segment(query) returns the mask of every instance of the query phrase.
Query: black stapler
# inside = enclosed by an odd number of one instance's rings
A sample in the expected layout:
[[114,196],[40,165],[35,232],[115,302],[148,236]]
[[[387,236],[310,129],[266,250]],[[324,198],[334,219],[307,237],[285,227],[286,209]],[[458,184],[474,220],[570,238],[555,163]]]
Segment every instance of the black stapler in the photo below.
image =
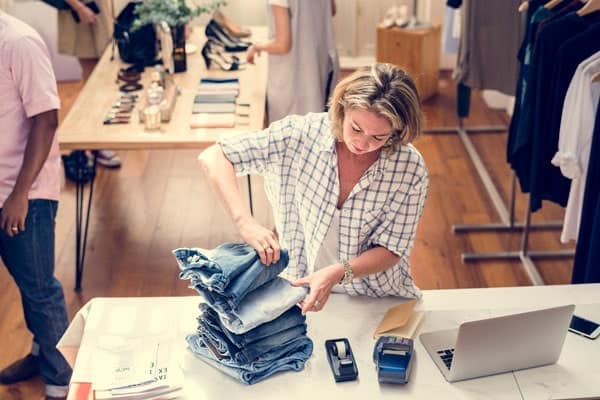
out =
[[337,339],[325,340],[325,346],[329,363],[334,376],[335,381],[339,382],[356,380],[358,375],[358,371],[351,347],[347,338],[341,338]]

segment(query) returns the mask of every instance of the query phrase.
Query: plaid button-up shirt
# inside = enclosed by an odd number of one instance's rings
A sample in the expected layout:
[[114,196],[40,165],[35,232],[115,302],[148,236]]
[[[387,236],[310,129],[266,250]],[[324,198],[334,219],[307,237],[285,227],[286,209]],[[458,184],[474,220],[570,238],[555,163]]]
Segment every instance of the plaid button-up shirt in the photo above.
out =
[[[339,195],[339,179],[335,141],[326,113],[291,116],[271,124],[269,128],[252,134],[245,133],[228,136],[219,141],[226,156],[232,163],[238,175],[259,174],[264,176],[266,194],[273,207],[276,226],[282,247],[289,249],[290,263],[281,275],[291,280],[301,277],[313,271],[318,252],[331,222]],[[365,172],[344,203],[340,212],[339,259],[351,259],[376,246],[382,246],[401,257],[399,262],[387,270],[361,278],[357,278],[343,287],[350,295],[420,297],[420,292],[413,282],[408,262],[409,254],[413,244],[417,223],[422,212],[428,187],[428,174],[422,155],[411,145],[406,145],[398,152],[384,154]]]

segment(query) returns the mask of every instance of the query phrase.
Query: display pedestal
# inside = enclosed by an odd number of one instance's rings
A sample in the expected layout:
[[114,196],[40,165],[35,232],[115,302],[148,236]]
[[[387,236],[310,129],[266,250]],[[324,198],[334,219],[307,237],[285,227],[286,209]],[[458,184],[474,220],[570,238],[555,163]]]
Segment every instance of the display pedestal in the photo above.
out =
[[439,26],[420,29],[407,29],[394,27],[390,28],[377,27],[376,58],[377,62],[385,62],[394,64],[402,68],[415,80],[419,94],[422,100],[426,99],[437,93],[440,67],[440,47],[441,31]]

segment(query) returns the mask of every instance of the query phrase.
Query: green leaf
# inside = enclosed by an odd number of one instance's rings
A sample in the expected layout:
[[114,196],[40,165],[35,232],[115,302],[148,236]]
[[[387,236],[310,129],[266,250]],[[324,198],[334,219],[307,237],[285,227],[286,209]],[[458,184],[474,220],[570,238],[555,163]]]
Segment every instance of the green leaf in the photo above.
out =
[[188,2],[194,5],[191,7],[187,5],[186,0],[145,0],[136,7],[134,11],[136,18],[132,25],[132,30],[134,31],[148,24],[156,24],[164,21],[170,26],[184,25],[199,15],[212,12],[219,7],[226,4],[226,0],[216,0],[206,1],[201,4],[194,0]]

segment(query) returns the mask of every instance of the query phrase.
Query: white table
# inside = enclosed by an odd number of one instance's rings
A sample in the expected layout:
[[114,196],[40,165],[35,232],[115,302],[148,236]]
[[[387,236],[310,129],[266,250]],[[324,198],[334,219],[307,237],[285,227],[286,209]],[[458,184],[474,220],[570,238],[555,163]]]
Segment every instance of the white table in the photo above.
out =
[[[594,341],[568,333],[558,364],[453,383],[447,383],[417,338],[415,342],[416,358],[409,385],[379,385],[372,359],[373,342],[372,334],[387,309],[401,302],[398,298],[377,299],[333,294],[323,312],[308,314],[308,334],[314,342],[314,351],[303,371],[282,373],[252,386],[243,385],[194,357],[186,348],[184,337],[195,330],[196,324],[198,297],[144,298],[99,298],[91,300],[76,316],[59,346],[68,352],[76,349],[81,345],[74,367],[73,382],[89,381],[89,368],[93,363],[94,355],[85,340],[99,332],[116,332],[123,336],[175,332],[181,338],[182,364],[185,376],[185,399],[195,400],[224,398],[231,399],[357,399],[390,398],[431,399],[555,399],[600,397],[600,340]],[[567,304],[577,304],[577,314],[600,321],[600,284],[532,287],[440,290],[424,291],[424,297],[416,308],[427,312],[419,331],[457,327],[460,322],[504,313]],[[335,383],[327,361],[324,345],[325,339],[347,337],[352,345],[359,371],[359,381]],[[119,321],[119,315],[128,316],[125,326]]]

